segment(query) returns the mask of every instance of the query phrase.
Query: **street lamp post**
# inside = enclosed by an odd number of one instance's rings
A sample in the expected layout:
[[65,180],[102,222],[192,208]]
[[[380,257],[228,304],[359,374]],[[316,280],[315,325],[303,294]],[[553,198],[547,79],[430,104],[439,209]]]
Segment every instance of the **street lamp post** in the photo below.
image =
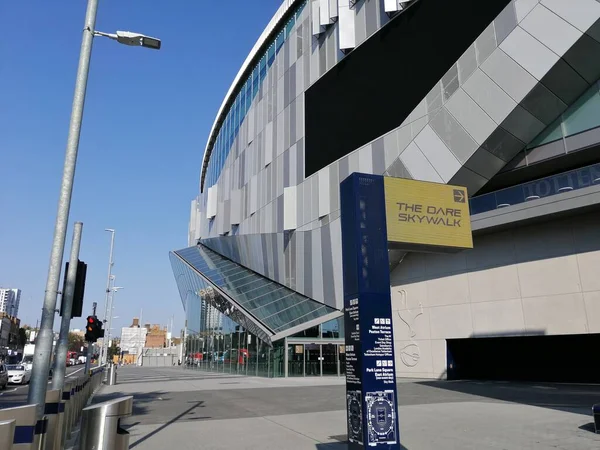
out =
[[107,336],[104,338],[105,340],[103,347],[105,347],[105,353],[106,357],[105,359],[105,363],[108,362],[108,354],[109,344],[111,337],[112,324],[114,305],[113,307],[114,301],[114,297],[115,293],[124,287],[115,287],[114,284],[115,277],[113,274],[112,278],[113,282],[113,287],[110,289],[111,293],[110,297],[109,310],[108,321],[106,325]]
[[[82,121],[93,40],[98,6],[98,0],[88,0],[73,101],[66,151],[53,238],[42,312],[41,324],[35,350],[32,371],[32,376],[28,394],[28,404],[37,404],[36,413],[39,420],[43,417],[47,384],[53,340],[53,327],[67,230]],[[156,49],[160,49],[160,40],[142,35],[137,35],[138,45]],[[127,35],[122,34],[120,40],[117,32],[117,42],[131,45],[133,37],[127,42]]]
[[[104,230],[111,233],[111,239],[108,270],[106,291],[105,300],[105,311],[103,321],[106,324],[109,311],[110,284],[112,279],[112,268],[114,264],[113,255],[114,247],[115,229],[106,229]],[[100,364],[105,364],[106,360],[105,346],[103,345],[101,349]]]

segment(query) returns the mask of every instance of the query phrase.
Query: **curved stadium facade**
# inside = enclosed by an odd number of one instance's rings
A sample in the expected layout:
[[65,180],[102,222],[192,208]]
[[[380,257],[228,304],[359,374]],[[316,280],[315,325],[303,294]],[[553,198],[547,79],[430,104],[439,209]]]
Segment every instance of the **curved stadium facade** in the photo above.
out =
[[[594,375],[585,349],[598,348],[600,328],[600,234],[598,230],[600,190],[600,4],[594,0],[414,0],[285,0],[247,56],[218,111],[203,154],[199,194],[192,203],[188,248],[172,252],[170,257],[186,316],[186,362],[210,370],[274,376],[344,375],[343,304],[339,185],[351,173],[358,172],[467,186],[475,248],[453,255],[389,252],[397,377],[454,378],[488,378],[589,381]],[[562,353],[570,355],[568,364],[559,361]]]

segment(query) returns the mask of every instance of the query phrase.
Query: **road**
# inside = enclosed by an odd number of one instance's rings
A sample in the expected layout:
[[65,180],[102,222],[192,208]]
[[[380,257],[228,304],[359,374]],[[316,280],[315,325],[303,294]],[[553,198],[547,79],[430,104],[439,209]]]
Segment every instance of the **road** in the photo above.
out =
[[[6,389],[7,390],[0,391],[0,409],[10,407],[20,406],[26,404],[28,395],[29,385],[15,385],[9,384]],[[80,375],[83,371],[85,367],[84,365],[76,365],[78,366],[66,367],[66,377]]]

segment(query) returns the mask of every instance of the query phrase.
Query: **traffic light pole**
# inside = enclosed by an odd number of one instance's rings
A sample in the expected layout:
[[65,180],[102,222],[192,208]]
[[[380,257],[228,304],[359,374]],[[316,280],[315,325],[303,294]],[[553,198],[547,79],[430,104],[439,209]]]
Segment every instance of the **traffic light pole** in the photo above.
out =
[[[62,294],[64,298],[61,325],[55,360],[52,382],[52,390],[57,389],[62,391],[64,385],[64,381],[66,369],[66,360],[68,348],[68,336],[70,325],[77,272],[83,223],[77,221],[74,226],[73,241],[71,248],[70,261],[65,286],[65,290]],[[38,374],[38,376],[43,376],[47,379],[48,374]]]

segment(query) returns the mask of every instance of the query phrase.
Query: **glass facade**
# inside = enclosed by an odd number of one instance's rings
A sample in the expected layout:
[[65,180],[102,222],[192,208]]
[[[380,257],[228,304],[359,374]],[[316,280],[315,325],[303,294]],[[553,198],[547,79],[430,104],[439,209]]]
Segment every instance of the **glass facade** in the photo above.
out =
[[273,335],[335,312],[335,309],[313,300],[244,267],[200,244],[196,246],[174,252],[204,278],[209,286],[204,287],[204,291],[215,287],[225,294],[226,298],[212,290],[211,303],[224,314],[229,315],[238,312],[246,318],[244,326],[248,328],[248,322],[253,322],[256,328],[262,328],[263,333]]
[[266,47],[266,49],[258,59],[250,74],[240,83],[240,87],[220,124],[214,140],[207,149],[209,160],[206,174],[203,174],[202,186],[207,188],[213,186],[217,181],[233,143],[238,134],[241,125],[251,105],[254,98],[258,93],[261,85],[267,76],[268,71],[275,61],[275,57],[291,34],[293,28],[302,11],[306,5],[306,2],[302,2],[286,23]]
[[[546,177],[479,196],[473,197],[470,201],[471,214],[477,214],[534,200],[600,184],[600,163]],[[573,104],[527,146],[528,150],[543,146],[595,128],[600,127],[600,81],[595,83]],[[567,150],[565,145],[565,154]]]
[[548,127],[526,147],[530,149],[562,139],[600,126],[600,81],[592,85],[580,98],[563,113],[559,117],[555,122]]
[[[302,376],[339,374],[339,345],[343,339],[343,318],[325,321],[336,310],[269,280],[205,247],[200,245],[171,253],[170,257],[176,281],[186,314],[184,362],[186,367],[207,371],[270,377],[284,377],[288,368],[288,338],[274,340],[278,332],[306,324],[306,328],[288,337],[296,341],[306,342],[307,355],[302,358]],[[327,322],[313,325],[314,321],[320,319]],[[303,368],[308,360],[308,372]]]

